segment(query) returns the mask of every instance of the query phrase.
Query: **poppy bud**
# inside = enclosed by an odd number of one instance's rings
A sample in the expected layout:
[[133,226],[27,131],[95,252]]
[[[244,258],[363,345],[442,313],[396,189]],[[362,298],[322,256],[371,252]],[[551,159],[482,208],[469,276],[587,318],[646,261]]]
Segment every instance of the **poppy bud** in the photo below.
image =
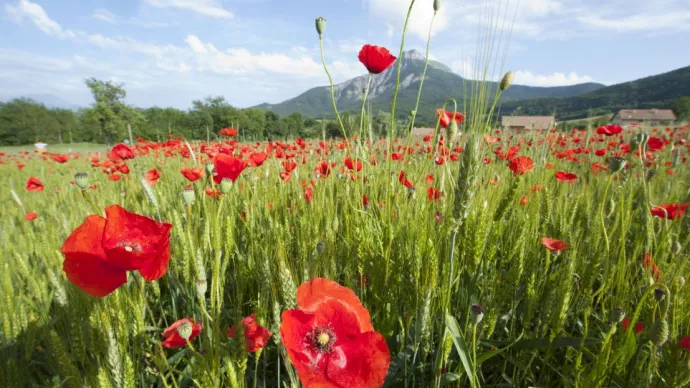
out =
[[625,317],[625,312],[622,308],[616,307],[610,312],[609,317],[609,321],[614,323],[618,323],[622,321]]
[[193,327],[191,322],[185,321],[180,324],[177,328],[178,335],[184,340],[187,341],[191,337],[192,333]]
[[315,19],[315,24],[317,32],[319,35],[319,37],[321,37],[325,30],[326,26],[326,19],[322,17],[319,17]]
[[500,90],[503,91],[510,87],[514,79],[514,75],[513,71],[508,71],[503,77],[500,83]]
[[196,291],[199,297],[204,298],[207,290],[207,283],[206,279],[198,279],[195,284],[196,288]]
[[666,291],[663,289],[659,288],[654,290],[654,296],[657,301],[660,302],[664,300],[666,296]]
[[232,181],[226,178],[223,178],[220,184],[220,190],[222,194],[227,194],[230,190],[232,186]]
[[205,167],[207,175],[207,176],[212,177],[215,169],[214,163],[210,162],[209,162],[207,163],[206,163]]
[[471,308],[471,319],[474,324],[478,324],[482,321],[484,314],[484,310],[482,306],[477,304],[478,305],[472,305]]
[[625,166],[627,162],[625,158],[614,156],[609,159],[608,167],[611,172],[614,173],[621,171]]
[[185,188],[182,193],[182,196],[184,201],[187,206],[191,206],[195,201],[195,193],[193,189],[191,188]]
[[676,255],[680,254],[682,250],[682,246],[680,242],[679,241],[675,241],[673,244],[673,254]]
[[454,120],[453,119],[450,123],[449,127],[448,140],[451,141],[457,136],[458,132],[458,126],[456,121]]
[[318,254],[323,254],[324,251],[325,253],[326,245],[323,241],[319,241],[316,246],[316,250]]
[[81,172],[83,173],[78,173],[74,175],[76,185],[82,189],[83,190],[87,188],[89,183],[88,175],[89,174]]
[[668,339],[669,333],[669,329],[668,322],[662,318],[653,323],[648,332],[647,335],[651,342],[657,346],[662,346]]
[[684,276],[678,276],[676,279],[676,281],[678,285],[679,288],[683,288],[686,282],[686,278],[685,280]]
[[434,12],[436,12],[440,9],[441,5],[441,1],[439,0],[434,0],[433,5]]

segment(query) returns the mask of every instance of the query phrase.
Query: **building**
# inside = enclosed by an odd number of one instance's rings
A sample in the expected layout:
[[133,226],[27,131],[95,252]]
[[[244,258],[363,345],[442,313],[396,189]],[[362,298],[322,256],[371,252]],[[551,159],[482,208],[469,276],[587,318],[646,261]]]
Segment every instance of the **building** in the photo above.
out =
[[675,121],[676,117],[672,110],[666,109],[644,109],[640,110],[622,109],[613,117],[613,123],[624,126],[634,124],[643,124],[653,125],[668,124]]
[[555,127],[557,123],[554,116],[502,116],[502,126],[503,130],[523,131],[534,130],[546,130]]

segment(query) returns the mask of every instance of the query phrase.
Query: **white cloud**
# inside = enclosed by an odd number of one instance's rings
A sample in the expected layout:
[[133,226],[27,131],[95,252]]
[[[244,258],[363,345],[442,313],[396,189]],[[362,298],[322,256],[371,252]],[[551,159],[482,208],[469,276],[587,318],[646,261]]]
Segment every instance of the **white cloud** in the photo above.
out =
[[659,12],[654,13],[648,12],[623,17],[595,15],[582,15],[577,18],[578,21],[588,27],[606,30],[611,30],[619,32],[625,32],[648,31],[652,32],[662,30],[681,30],[690,29],[690,11],[664,9]]
[[103,8],[99,8],[99,9],[94,10],[91,15],[92,18],[98,20],[108,23],[113,24],[117,24],[118,22],[117,16],[115,14],[108,10]]
[[471,61],[467,60],[456,60],[451,63],[451,67],[452,71],[464,78],[473,78],[474,74],[473,65]]
[[540,86],[544,87],[555,86],[564,86],[585,83],[594,81],[591,76],[584,75],[580,76],[575,72],[571,72],[567,74],[558,72],[546,75],[538,75],[528,71],[516,71],[514,81],[515,84],[532,86]]
[[190,11],[200,15],[215,18],[229,19],[234,17],[233,13],[227,10],[216,0],[145,0],[145,3],[154,7],[161,8],[176,8],[186,11]]
[[[404,22],[409,9],[410,1],[392,0],[369,0],[369,9],[372,14],[386,23],[387,29],[387,33],[392,36],[393,26],[401,26]],[[424,40],[428,37],[430,24],[434,13],[431,1],[416,1],[413,7],[412,14],[408,23],[408,31]],[[432,35],[445,29],[448,25],[448,13],[439,11],[434,22]]]
[[5,3],[4,8],[11,20],[19,24],[23,22],[25,18],[31,21],[36,27],[47,35],[56,37],[61,39],[70,38],[74,38],[75,34],[71,30],[65,29],[57,22],[50,18],[41,6],[28,0],[19,0],[16,5],[6,4]]

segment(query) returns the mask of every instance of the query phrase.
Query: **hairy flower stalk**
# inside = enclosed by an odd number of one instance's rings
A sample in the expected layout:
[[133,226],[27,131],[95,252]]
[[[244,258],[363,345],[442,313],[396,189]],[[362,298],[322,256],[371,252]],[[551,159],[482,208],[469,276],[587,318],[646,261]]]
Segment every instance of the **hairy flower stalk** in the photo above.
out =
[[325,59],[323,43],[323,32],[325,31],[326,23],[326,19],[321,17],[316,19],[316,27],[319,37],[320,51],[322,64],[325,71],[329,80],[331,95],[331,99],[335,115],[341,128],[344,138],[346,142],[346,146],[349,154],[349,143],[346,131],[340,115],[338,110],[335,98],[335,90],[333,80],[331,75],[327,67]]

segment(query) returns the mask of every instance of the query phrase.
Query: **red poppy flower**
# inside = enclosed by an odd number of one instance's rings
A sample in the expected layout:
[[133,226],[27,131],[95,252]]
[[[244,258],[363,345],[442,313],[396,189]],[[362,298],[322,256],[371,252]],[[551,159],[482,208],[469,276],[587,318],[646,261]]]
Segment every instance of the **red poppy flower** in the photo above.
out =
[[130,172],[130,170],[127,164],[121,164],[116,167],[117,171],[118,171],[123,174],[129,174]]
[[181,168],[180,172],[181,172],[184,177],[191,182],[194,182],[204,176],[204,169],[200,167],[195,167],[197,168]]
[[117,174],[111,174],[108,176],[108,180],[115,181],[119,181],[122,177],[121,175]]
[[247,166],[247,164],[242,160],[226,154],[218,154],[214,160],[215,172],[213,179],[216,184],[220,184],[223,178],[230,179],[233,183]]
[[439,201],[443,193],[437,189],[433,187],[429,187],[427,190],[427,195],[429,203],[430,202],[435,202]]
[[519,156],[521,157],[516,157],[511,160],[509,164],[509,168],[513,171],[513,176],[520,176],[524,174],[533,170],[533,162],[531,158],[526,156]]
[[525,196],[522,196],[519,202],[521,206],[526,206],[529,202],[529,197],[527,195],[523,195]]
[[[253,314],[241,320],[245,342],[245,347],[247,352],[254,352],[265,347],[267,345],[268,341],[272,334],[269,330],[259,324],[255,319],[258,314]],[[234,338],[238,329],[234,326],[227,330],[227,336],[230,338]]]
[[282,165],[285,171],[289,173],[293,171],[297,166],[297,164],[295,161],[291,160],[286,160],[282,162]]
[[253,167],[258,167],[262,165],[264,163],[268,156],[267,154],[263,152],[259,152],[259,153],[254,152],[249,155],[249,164]]
[[687,203],[681,205],[679,204],[662,204],[657,206],[650,209],[650,213],[654,216],[665,219],[672,219],[679,218],[683,216],[689,204]]
[[367,44],[362,47],[359,53],[358,57],[360,61],[367,69],[370,74],[380,74],[391,66],[395,62],[396,58],[386,48]]
[[563,182],[573,183],[577,179],[577,175],[560,171],[555,174],[555,178],[560,181]]
[[329,176],[331,171],[329,163],[326,161],[321,161],[317,165],[316,172],[321,176],[319,177],[325,178]]
[[221,129],[219,133],[222,135],[230,137],[233,137],[238,135],[238,130],[234,128],[230,127],[222,129]]
[[558,252],[562,250],[568,249],[568,245],[564,242],[563,241],[547,237],[543,237],[541,240],[542,244],[549,250],[554,252]]
[[37,217],[37,213],[33,212],[29,212],[25,214],[25,219],[29,221],[34,221]]
[[596,151],[595,150],[595,155],[598,156],[602,156],[606,155],[607,150],[605,149],[600,149]]
[[112,149],[108,154],[108,158],[115,162],[119,162],[119,161],[131,159],[135,158],[135,154],[133,149],[125,144],[122,143],[115,145]]
[[690,352],[690,336],[687,336],[680,340],[679,345],[682,348],[689,352]]
[[186,340],[180,336],[179,332],[182,325],[187,325],[191,326],[191,333],[188,339],[190,341],[199,335],[202,331],[201,321],[195,323],[191,318],[184,318],[175,322],[162,333],[165,339],[162,343],[163,346],[170,349],[179,348],[183,347],[187,345],[187,340]]
[[652,258],[650,254],[646,252],[642,263],[643,268],[649,271],[656,280],[661,280],[662,276],[662,274],[659,268]]
[[363,166],[363,164],[361,160],[355,159],[357,160],[352,160],[350,157],[346,157],[345,162],[346,167],[350,170],[353,170],[358,172],[362,170]]
[[363,208],[368,208],[370,201],[366,194],[363,194],[362,197],[361,203]]
[[442,109],[437,109],[437,117],[440,117],[440,124],[443,128],[447,128],[453,120],[459,125],[463,122],[465,118],[464,114],[459,112],[445,111]]
[[369,313],[352,290],[326,279],[316,278],[299,286],[297,293],[297,302],[299,309],[283,311],[280,331],[283,343],[303,385],[307,387],[381,387],[384,381],[390,362],[390,353],[384,337],[375,331],[371,323]]
[[143,277],[149,281],[158,279],[166,273],[170,254],[170,246],[169,241],[171,224],[158,222],[147,217],[129,212],[116,204],[105,209],[106,218],[93,215],[87,217],[83,224],[76,228],[65,241],[61,250],[65,257],[63,269],[68,279],[84,291],[93,296],[101,297],[109,294],[127,281],[126,270],[138,270]]
[[622,127],[621,127],[617,125],[609,125],[607,126],[602,126],[597,129],[597,134],[602,135],[609,136],[613,136],[622,132]]
[[58,154],[51,154],[50,157],[56,162],[62,164],[66,163],[69,159],[68,155]]
[[41,181],[34,177],[29,177],[26,184],[26,190],[32,192],[40,192],[44,190],[44,186]]
[[210,197],[219,197],[221,194],[220,190],[215,190],[211,188],[207,188],[205,191],[205,194]]
[[146,181],[150,184],[156,184],[161,175],[160,171],[154,168],[154,169],[149,170],[145,175]]
[[311,203],[313,200],[313,192],[312,188],[306,188],[304,192],[304,198],[307,203]]
[[651,151],[659,151],[663,149],[665,145],[662,139],[661,139],[657,137],[650,137],[647,142],[647,145]]
[[[622,326],[624,330],[627,330],[631,323],[629,317],[625,316],[627,317],[624,317],[621,323],[621,327]],[[644,329],[643,323],[642,321],[638,321],[634,329],[636,334],[640,334]]]
[[397,161],[402,159],[403,158],[403,154],[401,153],[392,153],[392,160]]

